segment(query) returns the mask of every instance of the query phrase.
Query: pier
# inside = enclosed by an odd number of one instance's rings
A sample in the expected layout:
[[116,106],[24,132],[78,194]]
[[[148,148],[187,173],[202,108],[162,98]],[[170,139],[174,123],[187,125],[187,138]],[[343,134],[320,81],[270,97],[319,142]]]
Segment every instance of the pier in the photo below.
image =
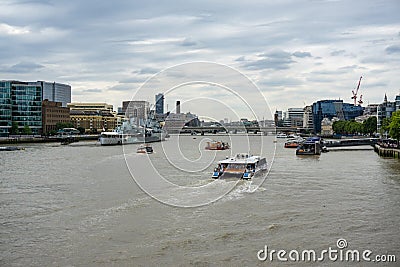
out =
[[362,146],[369,145],[373,146],[377,143],[379,139],[377,138],[353,138],[355,139],[351,139],[331,140],[325,140],[323,141],[323,145],[329,148],[330,147],[339,147],[358,146]]

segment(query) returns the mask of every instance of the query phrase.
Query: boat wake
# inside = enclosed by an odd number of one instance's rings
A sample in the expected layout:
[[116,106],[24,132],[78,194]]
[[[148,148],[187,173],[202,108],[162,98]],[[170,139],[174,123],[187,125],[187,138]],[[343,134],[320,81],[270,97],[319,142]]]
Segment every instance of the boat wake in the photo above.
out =
[[235,199],[245,197],[246,194],[255,193],[253,192],[260,191],[264,191],[265,189],[264,190],[260,190],[260,187],[256,185],[254,185],[252,181],[242,181],[228,194],[226,195],[227,199]]
[[121,205],[111,207],[101,210],[97,211],[99,213],[92,216],[81,221],[79,229],[83,231],[93,226],[100,225],[107,222],[107,221],[111,220],[120,213],[122,214],[124,211],[128,211],[135,208],[145,206],[146,204],[146,200],[150,200],[150,197],[143,197],[145,198],[131,199],[130,199],[125,202],[120,204]]

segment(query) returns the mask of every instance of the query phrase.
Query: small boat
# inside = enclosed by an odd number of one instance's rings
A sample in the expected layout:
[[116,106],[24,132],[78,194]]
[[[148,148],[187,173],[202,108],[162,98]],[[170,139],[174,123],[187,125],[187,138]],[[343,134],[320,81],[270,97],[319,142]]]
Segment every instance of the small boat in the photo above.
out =
[[218,166],[215,168],[213,173],[212,178],[216,179],[221,178],[227,178],[231,177],[235,178],[246,179],[247,180],[252,178],[256,173],[267,169],[267,162],[265,157],[255,156],[243,153],[240,153],[233,157],[222,160],[218,162]]
[[296,148],[304,141],[300,139],[290,139],[292,140],[287,140],[289,141],[285,142],[284,147],[287,148]]
[[151,145],[147,144],[142,144],[144,145],[140,145],[137,150],[137,153],[145,153],[149,154],[153,153],[153,149]]
[[225,150],[230,148],[228,143],[227,143],[220,141],[210,141],[212,142],[207,142],[207,144],[205,148],[207,150]]
[[296,155],[320,155],[322,150],[321,145],[321,138],[319,137],[311,137],[309,138],[308,138],[301,144],[297,147],[296,151]]

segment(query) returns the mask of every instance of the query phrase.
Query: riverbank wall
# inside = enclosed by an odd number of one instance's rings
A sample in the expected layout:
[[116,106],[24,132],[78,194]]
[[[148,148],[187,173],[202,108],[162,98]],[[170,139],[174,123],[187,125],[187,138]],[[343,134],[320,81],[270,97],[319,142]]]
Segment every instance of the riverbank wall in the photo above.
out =
[[36,137],[30,136],[28,137],[24,136],[14,137],[0,138],[0,144],[14,144],[33,143],[42,143],[57,142],[61,142],[67,138],[71,138],[75,141],[92,140],[97,140],[99,137],[99,135],[77,135],[75,136],[54,137]]
[[384,157],[395,158],[400,159],[400,149],[393,148],[389,148],[381,147],[381,146],[377,144],[374,146],[374,150],[379,156]]

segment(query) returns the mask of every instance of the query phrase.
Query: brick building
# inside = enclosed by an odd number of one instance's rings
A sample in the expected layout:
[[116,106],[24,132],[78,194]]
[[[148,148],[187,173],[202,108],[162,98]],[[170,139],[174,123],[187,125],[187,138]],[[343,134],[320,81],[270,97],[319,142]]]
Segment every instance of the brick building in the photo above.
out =
[[64,107],[62,106],[62,102],[55,102],[45,99],[42,103],[42,131],[44,135],[46,135],[52,131],[56,131],[56,124],[59,123],[67,123],[71,122],[70,119],[70,110],[68,107]]

